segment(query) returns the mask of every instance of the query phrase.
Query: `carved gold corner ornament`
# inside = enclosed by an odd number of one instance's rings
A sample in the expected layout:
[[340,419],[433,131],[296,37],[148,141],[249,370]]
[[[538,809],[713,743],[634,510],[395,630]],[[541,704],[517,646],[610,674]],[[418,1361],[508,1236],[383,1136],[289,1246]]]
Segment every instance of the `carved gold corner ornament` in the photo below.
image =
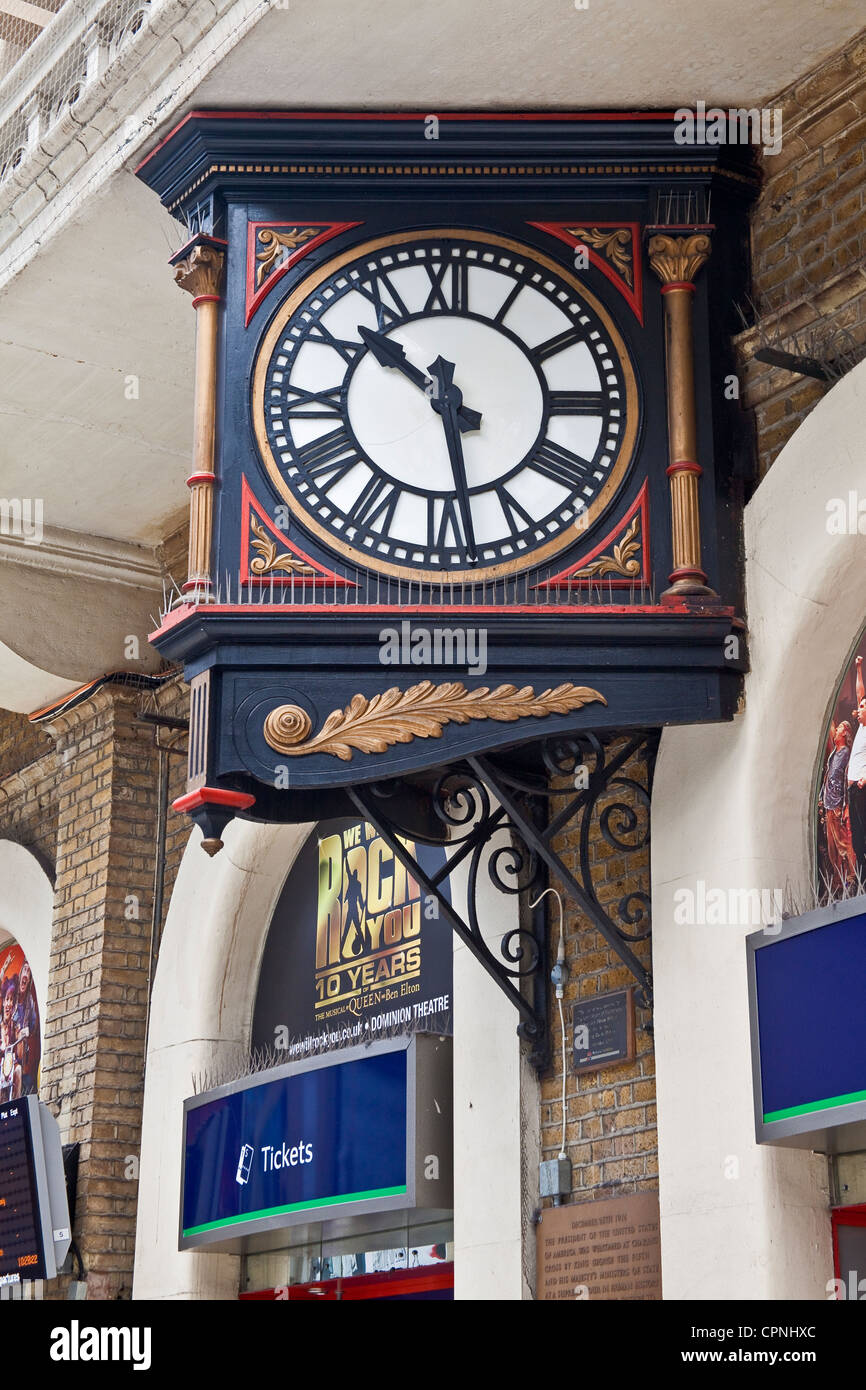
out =
[[286,570],[293,574],[308,576],[316,576],[316,571],[313,566],[302,561],[290,552],[278,553],[277,545],[269,536],[263,525],[252,515],[250,519],[251,528],[257,539],[252,541],[251,546],[258,554],[251,560],[249,567],[252,574],[259,576],[278,570]]
[[711,255],[711,243],[708,235],[700,233],[687,236],[672,236],[658,234],[651,237],[648,244],[648,252],[651,267],[663,284],[692,282]]
[[602,555],[573,573],[572,579],[617,575],[627,578],[636,578],[641,574],[642,566],[640,556],[641,545],[640,526],[640,514],[637,513],[618,543],[614,545],[612,555]]
[[631,247],[632,241],[631,232],[624,227],[610,231],[603,231],[599,229],[568,228],[569,233],[585,244],[599,250],[603,250],[605,255],[630,288],[633,284],[633,273],[631,259]]
[[195,245],[186,258],[176,264],[174,277],[177,284],[195,298],[202,296],[219,296],[221,289],[225,260],[224,253],[212,246],[204,244]]
[[306,241],[317,235],[321,228],[317,226],[302,229],[294,228],[289,231],[279,232],[270,227],[259,230],[257,238],[261,250],[257,251],[256,288],[260,288],[263,282],[282,258],[285,252],[293,250]]
[[438,685],[426,680],[403,690],[393,687],[369,699],[357,693],[345,709],[331,711],[317,735],[310,737],[312,723],[307,713],[297,705],[282,705],[273,710],[264,721],[264,737],[271,748],[285,756],[293,757],[328,752],[343,761],[351,761],[354,749],[364,753],[382,753],[395,744],[411,742],[414,738],[439,738],[446,723],[466,724],[475,719],[488,719],[511,723],[521,718],[570,713],[591,702],[608,703],[599,692],[589,687],[564,684],[535,695],[532,686],[502,685],[493,690],[483,687],[468,691],[462,682],[448,682]]

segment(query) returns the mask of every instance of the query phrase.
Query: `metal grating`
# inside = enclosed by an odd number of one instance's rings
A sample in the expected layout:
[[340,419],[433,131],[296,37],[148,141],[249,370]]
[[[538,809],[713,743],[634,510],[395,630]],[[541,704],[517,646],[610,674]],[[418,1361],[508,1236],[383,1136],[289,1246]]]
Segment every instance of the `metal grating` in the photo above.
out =
[[[31,6],[28,0],[0,0],[0,185],[26,161],[30,149],[80,100],[90,86],[100,81],[117,57],[126,50],[146,27],[151,12],[160,0],[69,0],[39,0],[39,6]],[[45,24],[21,16],[30,14],[47,17]]]

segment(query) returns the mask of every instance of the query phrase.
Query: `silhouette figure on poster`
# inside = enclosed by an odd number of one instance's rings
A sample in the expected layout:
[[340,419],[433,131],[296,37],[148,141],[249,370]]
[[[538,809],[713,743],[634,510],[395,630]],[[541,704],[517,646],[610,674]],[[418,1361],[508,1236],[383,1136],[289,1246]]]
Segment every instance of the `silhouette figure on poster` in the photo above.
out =
[[[345,897],[346,903],[346,919],[343,936],[342,952],[344,956],[347,945],[352,956],[357,956],[364,952],[365,946],[370,944],[370,936],[366,921],[366,909],[365,897],[357,870],[349,867]],[[354,934],[350,940],[350,932]]]

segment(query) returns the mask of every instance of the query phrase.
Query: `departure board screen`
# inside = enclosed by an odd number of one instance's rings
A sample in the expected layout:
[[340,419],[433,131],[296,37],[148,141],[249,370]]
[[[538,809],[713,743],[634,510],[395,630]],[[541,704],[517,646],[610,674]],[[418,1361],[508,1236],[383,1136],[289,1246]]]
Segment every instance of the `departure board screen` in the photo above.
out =
[[26,1100],[0,1104],[0,1285],[46,1277],[29,1115]]

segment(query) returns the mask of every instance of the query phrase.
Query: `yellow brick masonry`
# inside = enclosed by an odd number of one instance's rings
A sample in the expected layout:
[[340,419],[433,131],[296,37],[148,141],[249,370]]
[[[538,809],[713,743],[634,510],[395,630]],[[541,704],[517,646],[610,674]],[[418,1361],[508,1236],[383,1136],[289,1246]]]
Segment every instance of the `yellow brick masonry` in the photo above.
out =
[[0,837],[20,843],[36,855],[51,878],[54,873],[57,826],[56,780],[57,757],[52,740],[23,715],[0,711]]
[[113,1298],[130,1296],[137,1201],[136,1160],[139,1151],[157,778],[152,731],[135,721],[142,693],[110,685],[49,725],[57,745],[57,869],[50,976],[44,1030],[44,1063],[41,1096],[59,1117],[65,1140],[82,1144],[75,1233],[88,1276],[88,1298]]
[[[576,1000],[632,984],[633,978],[585,917],[572,908],[563,894],[566,909],[565,922],[567,959],[570,973],[564,1001],[567,1042],[566,1125],[567,1151],[573,1165],[574,1202],[658,1188],[654,1053],[646,1012],[639,1009],[635,1062],[575,1075],[571,1068],[571,1006]],[[604,841],[596,815],[590,836],[590,854],[598,899],[609,909],[632,892],[649,892],[649,848],[629,856]],[[554,1158],[560,1148],[562,1116],[561,1037],[557,1004],[551,995],[553,1066],[541,1089],[541,1132],[544,1158]],[[566,828],[554,843],[558,851],[579,880],[576,827]],[[632,804],[645,825],[645,811],[620,790],[600,803],[600,809],[614,799]],[[645,782],[644,766],[635,760],[624,765],[623,773]],[[650,962],[650,942],[638,943],[636,953],[646,967]],[[555,906],[550,919],[555,940],[557,912]]]
[[760,477],[765,474],[791,435],[829,386],[817,380],[754,361],[762,328],[786,351],[796,351],[795,336],[823,318],[859,347],[866,341],[866,41],[865,33],[764,104],[782,110],[782,146],[778,155],[763,158],[764,184],[752,215],[753,297],[761,314],[758,326],[737,337],[743,404],[755,413]]

